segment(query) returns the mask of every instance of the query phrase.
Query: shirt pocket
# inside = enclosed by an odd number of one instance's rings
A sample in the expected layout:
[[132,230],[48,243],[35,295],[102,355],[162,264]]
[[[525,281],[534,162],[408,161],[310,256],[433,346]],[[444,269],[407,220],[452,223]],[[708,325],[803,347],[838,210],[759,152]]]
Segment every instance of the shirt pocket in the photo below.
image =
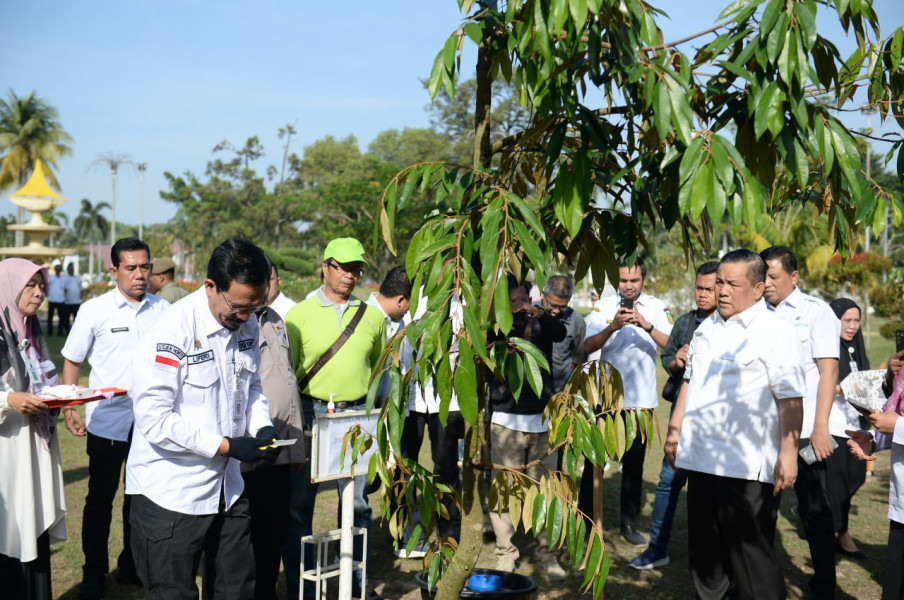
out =
[[213,360],[202,363],[189,365],[187,371],[185,382],[194,388],[210,388],[217,380],[219,375]]

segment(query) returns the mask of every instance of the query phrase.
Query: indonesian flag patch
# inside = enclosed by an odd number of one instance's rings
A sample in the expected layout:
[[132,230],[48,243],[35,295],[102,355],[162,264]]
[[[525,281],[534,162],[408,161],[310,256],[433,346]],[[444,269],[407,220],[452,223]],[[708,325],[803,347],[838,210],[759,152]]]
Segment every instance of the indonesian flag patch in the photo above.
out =
[[177,370],[181,361],[186,355],[178,348],[169,344],[157,344],[154,367],[157,369],[173,372]]

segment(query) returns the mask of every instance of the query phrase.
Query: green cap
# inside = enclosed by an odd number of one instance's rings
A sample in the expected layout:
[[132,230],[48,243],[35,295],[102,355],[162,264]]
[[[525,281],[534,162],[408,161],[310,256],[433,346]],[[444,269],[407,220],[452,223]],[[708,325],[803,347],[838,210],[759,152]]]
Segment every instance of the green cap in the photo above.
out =
[[365,253],[364,248],[360,242],[353,238],[338,238],[331,240],[324,251],[323,258],[323,262],[331,258],[340,263],[362,262],[366,264]]

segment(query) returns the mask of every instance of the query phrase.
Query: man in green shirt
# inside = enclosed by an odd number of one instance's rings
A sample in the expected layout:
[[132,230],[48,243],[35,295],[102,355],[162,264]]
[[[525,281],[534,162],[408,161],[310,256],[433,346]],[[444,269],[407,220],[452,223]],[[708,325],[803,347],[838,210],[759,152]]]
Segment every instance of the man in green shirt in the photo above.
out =
[[[381,311],[365,304],[365,312],[351,335],[330,360],[311,377],[307,374],[340,336],[363,302],[352,295],[366,263],[363,246],[354,238],[339,238],[331,241],[324,251],[322,264],[323,284],[313,295],[294,306],[285,317],[295,371],[299,384],[305,423],[310,425],[318,414],[326,414],[328,402],[332,399],[337,409],[362,409],[365,405],[370,375],[378,361],[384,345],[385,322]],[[300,493],[297,504],[293,497],[288,536],[283,552],[288,598],[297,597],[300,554],[299,537],[312,533],[314,505],[318,485],[310,482],[309,466],[293,475],[293,495]],[[369,528],[372,512],[365,495],[366,479],[366,475],[355,478],[354,526]],[[361,560],[363,551],[359,537],[355,538],[354,560]],[[356,573],[353,595],[359,598],[360,574]],[[306,565],[314,562],[312,553],[305,560]]]
[[156,259],[152,263],[152,270],[149,283],[149,291],[153,294],[166,300],[172,304],[190,294],[175,281],[175,271],[176,263],[170,258],[164,257]]

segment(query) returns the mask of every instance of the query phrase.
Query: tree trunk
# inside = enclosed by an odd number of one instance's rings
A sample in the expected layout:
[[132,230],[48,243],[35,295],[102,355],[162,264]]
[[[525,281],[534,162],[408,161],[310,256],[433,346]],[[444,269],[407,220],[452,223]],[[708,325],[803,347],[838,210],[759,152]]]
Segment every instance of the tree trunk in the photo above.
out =
[[489,33],[485,32],[483,42],[479,45],[476,67],[475,126],[474,169],[490,168],[492,156],[492,149],[490,135],[490,122],[492,102],[491,60],[488,49],[490,42]]
[[468,578],[471,574],[478,560],[482,546],[484,523],[480,485],[481,479],[479,470],[474,463],[480,464],[484,437],[483,414],[481,411],[476,425],[465,423],[465,444],[462,473],[462,485],[461,500],[462,504],[461,537],[458,548],[450,564],[444,572],[437,591],[436,600],[458,600]]

